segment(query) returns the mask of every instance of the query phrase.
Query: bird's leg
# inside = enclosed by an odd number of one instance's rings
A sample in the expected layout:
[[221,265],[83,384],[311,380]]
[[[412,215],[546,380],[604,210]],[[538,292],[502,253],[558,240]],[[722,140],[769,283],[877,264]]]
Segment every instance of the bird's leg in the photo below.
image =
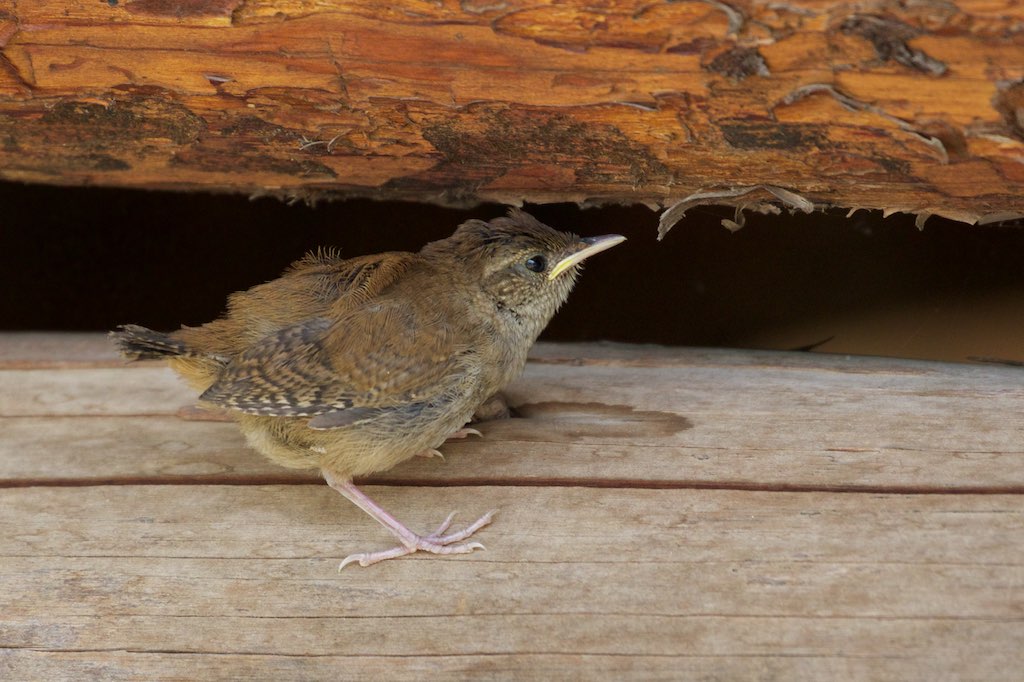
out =
[[450,525],[455,513],[449,515],[445,521],[429,536],[421,536],[412,531],[392,516],[353,484],[351,480],[337,478],[325,470],[323,474],[327,483],[334,489],[384,526],[401,541],[402,546],[378,552],[354,554],[347,557],[342,561],[339,570],[351,563],[357,562],[364,567],[381,561],[406,555],[421,550],[436,554],[461,554],[484,548],[482,544],[478,542],[455,544],[469,537],[492,520],[494,511],[490,511],[465,529],[446,535],[442,535]]

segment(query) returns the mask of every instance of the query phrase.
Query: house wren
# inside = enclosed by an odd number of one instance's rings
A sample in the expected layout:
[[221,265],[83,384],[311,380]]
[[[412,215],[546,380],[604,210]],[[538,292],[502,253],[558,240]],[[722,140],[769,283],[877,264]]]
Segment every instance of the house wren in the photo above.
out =
[[460,531],[447,533],[451,516],[430,535],[420,536],[398,521],[352,484],[352,478],[382,471],[416,455],[430,455],[448,438],[477,432],[465,428],[477,408],[521,373],[530,347],[569,294],[585,258],[625,241],[619,234],[585,238],[551,229],[523,211],[512,209],[507,217],[464,222],[449,238],[427,244],[418,253],[396,252],[342,259],[334,252],[313,252],[292,265],[280,278],[230,296],[226,314],[210,323],[165,334],[128,324],[112,335],[128,359],[163,358],[201,394],[201,401],[229,409],[252,447],[283,467],[320,469],[328,484],[396,535],[402,544],[394,549],[350,555],[339,568],[355,561],[364,566],[421,550],[437,554],[465,554],[483,545],[464,541],[492,520],[492,511]]

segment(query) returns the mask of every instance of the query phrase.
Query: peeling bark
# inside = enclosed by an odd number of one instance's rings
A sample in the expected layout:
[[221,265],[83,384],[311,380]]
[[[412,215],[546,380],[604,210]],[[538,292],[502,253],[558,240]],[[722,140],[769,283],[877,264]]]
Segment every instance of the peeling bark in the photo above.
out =
[[884,208],[979,222],[1024,211],[1024,6],[1010,0],[942,2],[701,2],[539,3],[507,2],[372,3],[358,0],[73,1],[0,2],[0,178],[36,182],[233,191],[305,198],[356,195],[449,203],[546,201],[620,202],[670,207],[692,195],[717,194],[738,207],[747,188],[774,186],[819,206]]

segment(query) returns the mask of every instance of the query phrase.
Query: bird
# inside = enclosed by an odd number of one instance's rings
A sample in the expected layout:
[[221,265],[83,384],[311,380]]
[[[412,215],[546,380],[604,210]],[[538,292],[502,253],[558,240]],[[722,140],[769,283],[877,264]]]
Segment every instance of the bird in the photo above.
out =
[[279,278],[230,295],[224,315],[208,323],[164,333],[129,323],[110,333],[126,360],[163,358],[198,393],[200,403],[227,408],[252,448],[283,467],[319,470],[327,484],[386,528],[400,543],[392,549],[352,554],[340,562],[339,571],[352,563],[367,566],[420,551],[439,555],[464,554],[483,548],[482,543],[465,541],[493,520],[493,509],[460,531],[448,532],[454,513],[427,535],[418,534],[390,514],[354,484],[352,479],[388,469],[415,456],[432,456],[447,438],[481,434],[468,425],[476,412],[523,372],[529,349],[569,295],[586,258],[626,241],[618,234],[582,238],[550,227],[515,207],[502,217],[464,221],[450,237],[425,244],[418,252],[388,252],[345,259],[334,249],[319,249],[294,262]]

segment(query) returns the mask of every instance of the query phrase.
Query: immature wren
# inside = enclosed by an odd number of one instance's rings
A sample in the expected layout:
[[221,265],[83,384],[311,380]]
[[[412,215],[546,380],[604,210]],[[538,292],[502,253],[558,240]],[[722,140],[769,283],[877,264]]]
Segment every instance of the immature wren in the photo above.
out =
[[402,543],[394,549],[348,556],[340,566],[355,562],[363,566],[422,550],[437,554],[465,554],[483,545],[464,541],[492,520],[491,511],[461,531],[446,534],[451,516],[430,535],[419,535],[403,525],[352,484],[352,478],[385,470],[414,456],[432,454],[446,439],[478,432],[465,428],[477,409],[522,372],[529,348],[570,293],[585,258],[625,241],[619,234],[585,238],[551,229],[526,213],[514,208],[505,218],[466,221],[449,238],[427,244],[418,253],[392,252],[343,260],[332,252],[311,253],[291,266],[280,278],[229,297],[227,314],[212,322],[166,334],[129,324],[113,334],[123,354],[130,359],[163,358],[201,394],[201,401],[229,409],[252,447],[284,467],[320,469],[328,484],[387,528]]

